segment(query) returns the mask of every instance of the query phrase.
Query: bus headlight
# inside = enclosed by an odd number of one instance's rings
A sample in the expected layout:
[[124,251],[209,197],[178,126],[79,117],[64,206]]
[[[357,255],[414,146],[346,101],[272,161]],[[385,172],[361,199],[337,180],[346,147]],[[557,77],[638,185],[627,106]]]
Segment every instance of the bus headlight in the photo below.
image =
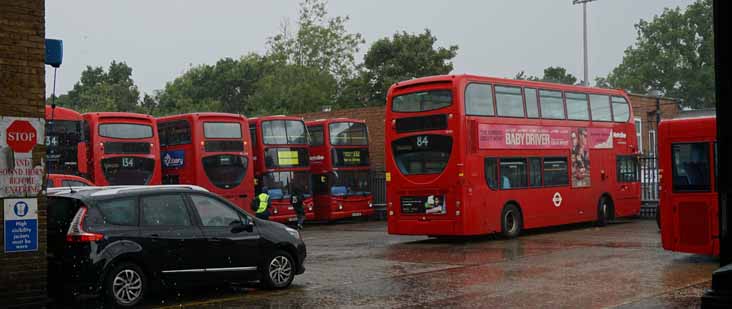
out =
[[395,215],[394,214],[394,213],[391,209],[389,212],[390,217],[391,216]]
[[457,210],[456,212],[456,216],[460,216],[461,213],[460,210]]
[[313,207],[309,207],[309,209],[308,207],[309,211],[313,211]]
[[343,208],[342,204],[339,204],[338,209],[338,210],[342,210]]
[[278,214],[278,210],[275,208],[273,211],[274,214]]
[[369,202],[368,207],[371,208],[373,207],[373,203]]

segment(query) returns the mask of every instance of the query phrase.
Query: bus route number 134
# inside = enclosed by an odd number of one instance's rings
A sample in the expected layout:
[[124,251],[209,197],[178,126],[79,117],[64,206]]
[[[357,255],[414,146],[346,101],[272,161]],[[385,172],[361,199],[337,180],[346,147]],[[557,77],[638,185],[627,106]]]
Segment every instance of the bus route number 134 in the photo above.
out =
[[122,166],[126,168],[130,168],[134,167],[134,159],[132,158],[122,158]]

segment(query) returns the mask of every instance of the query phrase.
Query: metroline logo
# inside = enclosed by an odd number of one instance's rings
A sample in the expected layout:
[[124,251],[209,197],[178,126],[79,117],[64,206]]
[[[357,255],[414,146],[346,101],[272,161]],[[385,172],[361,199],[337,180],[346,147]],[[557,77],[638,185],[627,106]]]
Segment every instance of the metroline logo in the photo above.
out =
[[617,132],[613,131],[613,138],[619,138],[623,139],[627,137],[626,133],[622,132]]

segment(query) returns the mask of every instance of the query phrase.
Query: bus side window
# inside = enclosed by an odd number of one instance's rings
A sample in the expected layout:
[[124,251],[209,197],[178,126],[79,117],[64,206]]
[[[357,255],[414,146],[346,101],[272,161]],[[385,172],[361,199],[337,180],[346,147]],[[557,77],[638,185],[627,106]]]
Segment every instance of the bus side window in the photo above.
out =
[[537,93],[536,89],[530,88],[525,88],[524,91],[525,94],[526,110],[528,118],[539,118],[539,112],[537,103],[538,103],[537,97]]
[[541,112],[542,118],[549,119],[566,119],[563,99],[562,92],[560,91],[540,90],[540,98]]
[[529,158],[529,187],[542,187],[542,175],[541,158]]
[[491,190],[498,190],[498,177],[497,158],[485,158],[484,162],[484,166],[486,183]]
[[471,83],[466,87],[465,94],[465,114],[469,115],[490,116],[494,116],[494,106],[492,90],[492,86],[488,84],[483,84]]
[[568,185],[569,181],[567,163],[567,157],[548,157],[544,159],[543,169],[544,181],[545,186],[564,186]]
[[616,166],[617,180],[619,182],[638,182],[640,178],[638,164],[637,160],[637,156],[631,155],[627,155],[623,156],[617,156],[617,162]]
[[711,190],[710,175],[711,163],[709,159],[709,143],[680,143],[672,145],[672,152],[673,192],[707,192]]

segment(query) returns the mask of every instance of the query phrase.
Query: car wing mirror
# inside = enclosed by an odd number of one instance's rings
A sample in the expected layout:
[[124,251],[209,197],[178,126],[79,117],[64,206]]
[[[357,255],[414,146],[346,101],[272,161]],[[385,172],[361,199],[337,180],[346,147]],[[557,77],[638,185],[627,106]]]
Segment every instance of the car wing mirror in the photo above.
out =
[[234,233],[239,233],[244,231],[251,232],[253,231],[254,224],[253,220],[249,219],[248,221],[246,218],[244,222],[237,222],[232,224],[231,227],[231,232]]

